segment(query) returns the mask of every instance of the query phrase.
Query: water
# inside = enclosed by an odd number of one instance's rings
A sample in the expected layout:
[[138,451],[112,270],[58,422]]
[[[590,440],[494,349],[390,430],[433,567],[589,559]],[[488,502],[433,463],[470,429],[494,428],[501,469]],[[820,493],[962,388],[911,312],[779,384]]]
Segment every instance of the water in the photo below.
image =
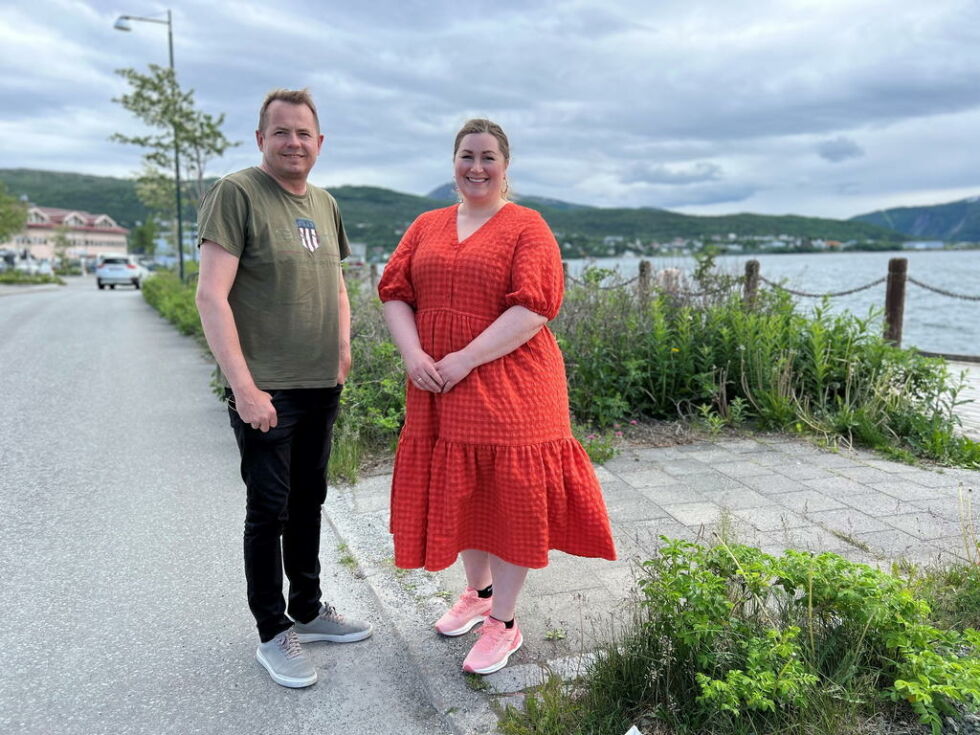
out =
[[[753,259],[760,261],[760,275],[772,281],[781,282],[789,288],[814,293],[849,290],[887,275],[889,258],[900,257],[908,258],[908,275],[930,285],[957,293],[975,296],[980,295],[980,251],[969,251],[911,251],[899,253],[864,252],[726,256],[717,257],[717,265],[724,273],[743,274],[746,261]],[[903,345],[933,352],[964,355],[980,355],[980,302],[950,298],[907,283],[904,316]],[[886,285],[882,284],[852,295],[830,299],[832,310],[848,310],[864,318],[873,307],[883,311]],[[567,261],[570,275],[577,275],[589,264],[605,268],[615,268],[627,279],[638,273],[639,257]],[[692,257],[649,258],[653,269],[678,268],[689,274],[695,265]],[[801,308],[812,308],[820,299],[796,298]]]

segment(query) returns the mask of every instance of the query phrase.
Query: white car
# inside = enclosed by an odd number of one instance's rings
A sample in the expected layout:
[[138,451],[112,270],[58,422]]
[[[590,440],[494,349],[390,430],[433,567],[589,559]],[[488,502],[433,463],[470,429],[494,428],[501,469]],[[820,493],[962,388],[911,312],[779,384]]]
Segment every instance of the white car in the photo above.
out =
[[133,256],[125,255],[106,255],[99,257],[95,272],[97,284],[100,291],[107,286],[112,290],[117,285],[132,285],[136,290],[140,288],[144,271]]

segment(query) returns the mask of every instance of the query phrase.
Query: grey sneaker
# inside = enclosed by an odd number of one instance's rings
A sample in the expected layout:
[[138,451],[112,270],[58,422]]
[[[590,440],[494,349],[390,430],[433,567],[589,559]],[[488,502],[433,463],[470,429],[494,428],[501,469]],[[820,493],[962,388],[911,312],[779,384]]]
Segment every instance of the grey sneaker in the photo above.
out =
[[301,647],[296,633],[290,628],[264,643],[260,643],[256,651],[256,659],[268,672],[273,680],[284,687],[301,688],[313,685],[317,680],[317,673],[311,661]]
[[293,629],[296,633],[297,639],[301,642],[328,641],[340,643],[356,642],[371,637],[373,630],[372,626],[368,623],[346,618],[338,613],[332,605],[323,604],[318,616],[308,623],[295,622]]

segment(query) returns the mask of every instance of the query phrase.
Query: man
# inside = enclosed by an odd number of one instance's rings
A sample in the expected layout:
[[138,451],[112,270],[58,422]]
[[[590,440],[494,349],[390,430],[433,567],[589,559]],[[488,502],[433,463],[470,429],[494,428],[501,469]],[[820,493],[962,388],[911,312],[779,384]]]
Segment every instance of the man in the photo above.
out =
[[[307,178],[323,146],[316,109],[308,91],[277,90],[269,93],[262,105],[256,137],[262,164],[224,177],[208,192],[200,212],[200,267],[197,302],[206,338],[217,361],[228,401],[230,419],[241,455],[241,472],[247,491],[244,549],[248,601],[261,639],[255,656],[279,685],[296,688],[315,684],[318,674],[299,643],[322,640],[351,643],[371,636],[371,625],[340,616],[332,606],[321,603],[319,551],[321,508],[326,496],[326,470],[330,452],[331,433],[344,381],[350,368],[350,309],[340,263],[350,252],[336,201],[324,190],[308,185]],[[289,582],[289,604],[283,598],[283,569]]]

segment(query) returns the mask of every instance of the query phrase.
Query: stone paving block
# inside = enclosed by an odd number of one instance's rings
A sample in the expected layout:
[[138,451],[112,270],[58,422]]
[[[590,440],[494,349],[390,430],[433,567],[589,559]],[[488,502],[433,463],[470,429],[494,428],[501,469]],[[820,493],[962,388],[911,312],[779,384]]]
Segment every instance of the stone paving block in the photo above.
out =
[[[671,461],[684,458],[684,452],[682,452],[680,447],[651,447],[636,449],[635,454],[640,462],[658,462]],[[703,443],[696,446],[706,446]]]
[[828,452],[813,456],[809,459],[814,465],[827,468],[853,468],[862,466],[860,461],[844,454],[839,454]]
[[802,462],[794,458],[790,457],[790,462],[786,464],[775,466],[771,468],[774,472],[794,480],[829,479],[839,477],[830,470]]
[[812,444],[801,441],[792,441],[784,444],[779,447],[780,451],[785,454],[799,457],[805,460],[811,457],[823,454],[827,451]]
[[923,540],[929,540],[943,538],[955,535],[960,531],[959,525],[955,522],[925,513],[913,513],[900,515],[886,516],[880,518],[883,522],[894,528],[900,529]]
[[[869,546],[877,554],[889,560],[896,561],[916,557],[924,545],[922,540],[906,533],[893,529],[881,531],[859,532],[854,534],[855,538]],[[934,554],[934,549],[926,549],[930,554]]]
[[815,490],[803,490],[794,492],[768,495],[769,500],[798,513],[803,514],[844,507],[843,501],[823,494]]
[[784,464],[789,461],[789,457],[784,453],[777,450],[768,449],[762,451],[751,453],[750,458],[743,454],[742,457],[744,459],[748,458],[754,463],[764,467],[775,467]]
[[743,509],[734,511],[734,515],[758,530],[779,532],[784,529],[795,528],[811,525],[807,519],[793,511],[779,507]]
[[802,484],[802,481],[789,478],[779,474],[772,474],[768,475],[755,475],[742,477],[741,480],[745,485],[761,493],[769,495],[772,494],[799,491],[806,489]]
[[771,505],[771,501],[766,496],[747,488],[710,491],[702,493],[707,500],[723,508],[734,509],[753,508]]
[[931,488],[954,488],[958,487],[962,480],[959,476],[950,473],[920,469],[906,471],[903,473],[897,473],[896,477],[900,480],[907,480]]
[[716,446],[737,454],[749,453],[763,450],[766,446],[755,440],[756,439],[748,438],[738,439],[724,440],[715,442]]
[[838,531],[850,534],[861,532],[886,531],[890,529],[889,525],[869,515],[852,509],[845,508],[814,512],[807,514],[807,518],[833,531]]
[[606,483],[618,480],[618,477],[611,471],[603,465],[594,466],[594,468],[597,478],[601,484],[605,485]]
[[964,539],[962,535],[956,535],[932,540],[927,543],[936,548],[945,556],[950,557],[950,561],[957,563],[961,563],[964,561],[975,563],[980,563],[980,549],[977,549],[975,537],[972,541]]
[[801,481],[803,485],[809,488],[839,499],[846,499],[848,496],[868,493],[870,487],[861,483],[841,477],[834,477],[832,478]]
[[894,479],[892,474],[876,468],[868,467],[843,467],[835,470],[836,474],[845,478],[864,483],[881,482],[886,482]]
[[660,486],[671,485],[677,483],[677,478],[660,469],[648,468],[637,471],[626,471],[617,473],[619,478],[625,482],[636,488]]
[[782,540],[787,548],[816,553],[831,552],[846,556],[859,550],[859,548],[827,530],[821,527],[811,524],[803,527],[786,529],[772,532],[778,539]]
[[630,524],[618,524],[613,527],[613,534],[617,547],[617,552],[621,559],[643,561],[650,558],[662,544],[659,537],[663,536],[691,541],[696,541],[699,537],[699,529],[689,527],[669,517]]
[[850,507],[875,517],[920,512],[919,508],[907,502],[899,500],[887,494],[875,491],[870,491],[866,493],[849,496],[843,501]]
[[686,458],[685,459],[666,461],[661,464],[663,471],[672,476],[676,477],[712,471],[711,466],[704,462],[694,459]]
[[918,499],[909,501],[909,505],[913,506],[919,510],[927,512],[945,519],[965,523],[972,522],[980,527],[980,504],[973,503],[969,497],[964,502],[957,498],[944,496],[940,498]]
[[668,487],[659,487],[639,488],[637,491],[654,503],[658,504],[662,507],[668,505],[697,502],[705,502],[706,498],[703,494],[684,485],[678,484]]
[[620,493],[613,497],[606,497],[606,506],[609,516],[612,521],[620,520],[631,521],[646,520],[664,517],[668,515],[658,503],[653,502],[639,491],[631,490],[627,492]]
[[561,592],[597,589],[603,586],[598,576],[589,572],[577,557],[564,554],[557,554],[549,557],[549,564],[545,568],[532,570],[528,575],[526,583],[527,590],[534,595],[556,594]]
[[705,447],[702,445],[691,445],[695,448],[684,454],[684,459],[695,460],[708,464],[720,462],[726,462],[737,461],[740,456],[726,450],[709,446]]
[[708,526],[716,524],[721,517],[722,511],[719,506],[711,502],[698,502],[696,503],[688,503],[665,505],[664,507],[671,516],[679,522],[689,527]]
[[936,488],[930,488],[914,482],[906,480],[888,482],[871,484],[870,487],[878,491],[883,492],[900,500],[912,501],[917,500],[930,500],[940,497],[948,496],[948,494],[939,492]]
[[713,469],[730,477],[738,479],[755,475],[764,475],[773,474],[772,470],[768,467],[756,464],[747,460],[727,463],[720,463],[713,465]]
[[642,471],[647,468],[648,463],[642,460],[632,451],[625,451],[604,463],[601,467],[606,470],[613,473],[630,472]]
[[869,467],[881,470],[890,474],[900,473],[908,470],[907,464],[876,458],[863,458],[864,463]]
[[683,486],[702,493],[715,491],[741,489],[747,486],[739,480],[713,470],[709,472],[690,475],[685,476],[679,479]]

